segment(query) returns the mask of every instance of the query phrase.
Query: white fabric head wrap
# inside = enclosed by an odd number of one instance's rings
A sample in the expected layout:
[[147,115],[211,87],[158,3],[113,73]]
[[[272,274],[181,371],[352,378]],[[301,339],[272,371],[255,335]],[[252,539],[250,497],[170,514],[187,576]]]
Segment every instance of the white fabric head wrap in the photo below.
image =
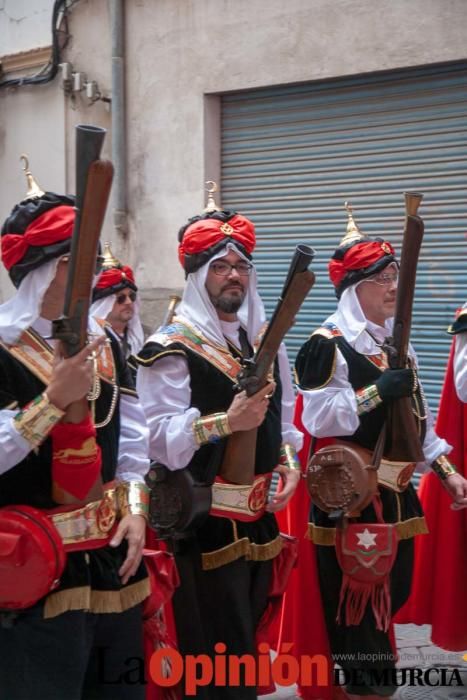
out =
[[384,342],[385,338],[392,334],[393,318],[386,319],[384,328],[373,323],[366,318],[361,307],[356,291],[357,287],[363,281],[360,281],[344,290],[337,306],[337,311],[327,320],[336,324],[343,333],[346,339],[357,352],[368,355],[379,354],[382,348],[377,344]]
[[0,306],[0,339],[7,344],[12,344],[16,342],[23,331],[34,323],[40,316],[43,297],[55,275],[58,262],[60,258],[57,257],[30,271],[22,280],[14,296]]
[[[204,265],[195,272],[189,274],[187,280],[182,299],[176,311],[177,316],[186,320],[200,331],[205,336],[213,342],[223,346],[227,346],[223,333],[218,313],[212,303],[205,285],[209,265],[216,259],[224,257],[231,250],[247,261],[250,262],[234,243],[228,242],[225,247],[214,256]],[[237,314],[241,324],[246,330],[249,342],[252,346],[265,321],[264,305],[257,291],[257,276],[254,266],[248,279],[248,284],[245,298]]]
[[[138,296],[134,303],[134,314],[128,323],[127,328],[127,338],[133,355],[137,354],[144,344],[144,333],[140,318],[140,302]],[[90,316],[96,318],[105,320],[112,310],[117,297],[120,292],[96,300],[91,306],[90,311]]]

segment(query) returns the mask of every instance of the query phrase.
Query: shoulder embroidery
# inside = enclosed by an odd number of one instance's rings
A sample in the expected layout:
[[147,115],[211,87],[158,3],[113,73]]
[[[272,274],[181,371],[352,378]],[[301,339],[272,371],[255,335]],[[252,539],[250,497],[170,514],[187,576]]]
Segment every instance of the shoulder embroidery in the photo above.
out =
[[147,342],[155,342],[166,348],[173,344],[178,343],[195,353],[201,356],[234,381],[236,381],[237,376],[241,369],[239,361],[235,359],[225,347],[214,344],[202,335],[197,329],[185,322],[183,323],[175,318],[173,323],[164,327],[149,338]]
[[[22,364],[45,385],[49,384],[51,378],[53,359],[53,349],[44,339],[31,329],[26,329],[15,344],[11,345],[1,344],[7,352]],[[111,348],[105,345],[101,349],[98,358],[98,373],[100,378],[110,383],[115,383],[116,370]]]
[[328,339],[333,339],[331,338],[343,336],[338,327],[334,324],[330,323],[326,323],[319,328],[314,331],[311,336],[312,337],[316,335],[320,335]]

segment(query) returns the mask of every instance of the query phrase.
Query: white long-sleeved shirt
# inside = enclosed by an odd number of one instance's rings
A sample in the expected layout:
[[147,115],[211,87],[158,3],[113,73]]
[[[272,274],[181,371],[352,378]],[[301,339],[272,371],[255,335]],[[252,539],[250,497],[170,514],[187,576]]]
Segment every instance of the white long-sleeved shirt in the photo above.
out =
[[[150,433],[150,458],[159,461],[172,470],[183,468],[188,465],[198,447],[195,441],[192,426],[194,421],[201,416],[199,410],[190,406],[191,402],[191,392],[190,379],[187,361],[182,355],[169,355],[155,362],[151,367],[140,367],[137,376],[137,391],[144,409]],[[299,450],[302,444],[302,434],[293,426],[294,395],[288,360],[285,347],[281,346],[278,357],[282,388],[282,442],[287,442]],[[236,347],[240,348],[238,333],[239,322],[222,322],[223,333]]]
[[[145,415],[140,403],[136,397],[125,394],[120,394],[120,433],[116,479],[124,481],[142,481],[149,468],[148,449],[149,430],[146,424]],[[16,428],[13,419],[19,409],[19,407],[0,409],[0,474],[4,473],[22,461],[32,449],[29,442],[23,438]],[[33,325],[34,329],[44,337],[50,337],[50,322],[39,318]]]
[[[340,350],[336,347],[336,357],[335,368],[331,378],[324,387],[310,390],[299,390],[303,397],[303,408],[302,421],[307,430],[315,437],[350,436],[358,429],[360,422],[355,392],[350,383],[347,363]],[[346,339],[355,350],[359,351],[364,348],[367,355],[377,355],[381,353],[380,343],[384,342],[389,330],[367,322],[367,327],[371,333],[362,338],[366,331],[354,336],[347,334],[344,322],[338,326]],[[434,420],[431,412],[426,405],[426,433],[423,445],[425,460],[429,464],[442,454],[448,454],[452,448],[446,441],[438,437],[434,430]],[[336,318],[337,314],[330,317],[329,321],[335,322],[341,319]],[[411,347],[411,355],[416,364],[416,356]],[[420,468],[426,466],[421,462]]]
[[459,333],[455,338],[454,363],[454,377],[456,392],[460,400],[467,403],[467,333]]

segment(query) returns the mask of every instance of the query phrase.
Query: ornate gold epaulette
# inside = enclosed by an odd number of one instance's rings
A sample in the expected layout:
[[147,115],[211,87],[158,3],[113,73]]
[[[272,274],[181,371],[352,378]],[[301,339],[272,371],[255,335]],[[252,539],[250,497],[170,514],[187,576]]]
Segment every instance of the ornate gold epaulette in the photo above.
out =
[[[170,348],[171,345],[178,344],[202,357],[235,382],[241,366],[238,360],[232,356],[226,347],[211,342],[192,326],[186,322],[181,322],[174,318],[174,322],[167,326],[163,327],[147,339],[146,346],[154,343],[165,348]],[[150,365],[163,355],[172,354],[185,354],[183,349],[168,349],[157,353],[149,358],[138,357],[138,362],[143,365]]]
[[147,343],[155,343],[163,347],[167,347],[177,342],[184,342],[187,338],[196,343],[202,343],[202,338],[195,330],[180,322],[176,321],[167,326],[163,326],[146,340]]
[[343,335],[340,330],[336,326],[332,325],[333,326],[323,326],[317,329],[312,333],[311,337],[317,335],[321,335],[327,339],[331,339],[335,337],[339,337]]

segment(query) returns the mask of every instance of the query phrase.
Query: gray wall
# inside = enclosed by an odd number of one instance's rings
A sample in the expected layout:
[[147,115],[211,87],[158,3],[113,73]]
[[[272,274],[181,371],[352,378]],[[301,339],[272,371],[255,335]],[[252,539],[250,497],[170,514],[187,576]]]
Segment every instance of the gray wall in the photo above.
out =
[[[183,286],[183,277],[176,258],[176,231],[190,217],[204,205],[203,182],[219,176],[219,93],[257,87],[328,78],[461,59],[466,57],[467,2],[461,0],[278,0],[126,0],[128,182],[130,231],[128,241],[121,241],[113,230],[111,216],[106,217],[105,236],[113,241],[116,251],[134,267],[145,299],[163,300],[168,290]],[[73,103],[66,97],[63,115],[56,108],[53,120],[41,104],[64,100],[58,80],[51,88],[29,88],[27,99],[20,92],[0,97],[0,128],[8,135],[9,147],[0,151],[0,162],[4,173],[16,167],[11,157],[28,146],[11,130],[19,113],[22,122],[36,121],[46,143],[58,143],[63,132],[67,144],[62,157],[58,148],[46,156],[38,149],[34,164],[43,187],[61,187],[57,171],[66,168],[66,188],[73,190],[73,124],[83,121],[109,126],[110,114],[102,101],[90,106],[81,95]],[[82,0],[71,9],[70,28],[73,38],[65,58],[98,82],[102,93],[110,93],[110,52],[108,0]],[[16,179],[0,197],[3,218],[18,196]],[[145,313],[146,324],[154,325],[157,315],[158,300]],[[43,7],[45,1],[30,0],[27,11],[37,3]],[[6,21],[0,12],[0,32]]]

